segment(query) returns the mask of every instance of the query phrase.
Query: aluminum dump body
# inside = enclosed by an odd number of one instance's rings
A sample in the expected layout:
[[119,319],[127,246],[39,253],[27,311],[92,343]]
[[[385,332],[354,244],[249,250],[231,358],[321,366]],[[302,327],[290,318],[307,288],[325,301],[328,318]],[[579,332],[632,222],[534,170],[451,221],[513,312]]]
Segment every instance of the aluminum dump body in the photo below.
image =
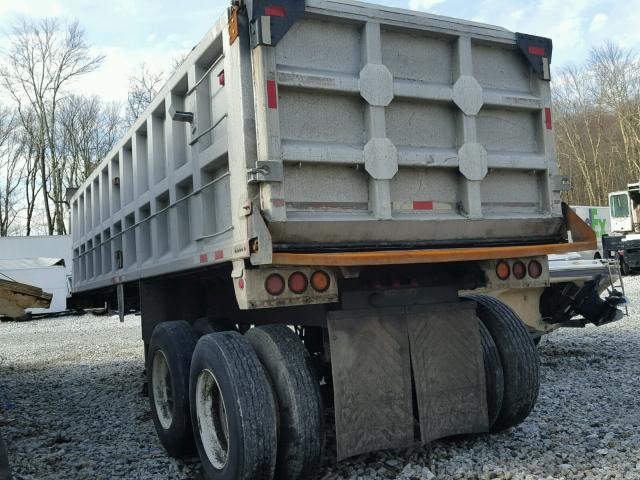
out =
[[[518,35],[498,27],[346,0],[308,0],[304,2],[284,2],[277,10],[254,1],[248,13],[232,11],[224,15],[193,51],[117,147],[96,168],[72,199],[75,289],[79,291],[249,257],[254,264],[269,264],[271,251],[333,251],[553,243],[565,237],[554,146],[548,69],[552,44],[546,39]],[[260,237],[261,257],[253,259],[251,240]]]

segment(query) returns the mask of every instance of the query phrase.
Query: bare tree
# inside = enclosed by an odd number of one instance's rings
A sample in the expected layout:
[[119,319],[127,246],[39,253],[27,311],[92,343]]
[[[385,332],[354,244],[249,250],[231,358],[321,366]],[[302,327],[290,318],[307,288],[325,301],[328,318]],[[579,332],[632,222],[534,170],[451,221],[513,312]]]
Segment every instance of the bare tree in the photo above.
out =
[[627,183],[638,180],[640,172],[640,59],[630,51],[621,48],[612,43],[606,43],[603,47],[594,48],[584,66],[566,68],[554,82],[554,97],[556,138],[560,167],[563,172],[571,177],[574,188],[568,195],[567,200],[573,204],[606,205],[608,192],[625,188]]
[[600,47],[592,49],[587,67],[593,72],[600,87],[597,93],[596,102],[615,116],[618,126],[622,141],[622,149],[629,173],[633,174],[636,180],[640,175],[640,59],[629,49],[624,49],[610,41]]
[[186,53],[179,54],[173,57],[171,61],[171,64],[169,70],[169,75],[172,76],[182,65],[187,58],[190,52],[184,52]]
[[128,106],[127,107],[127,125],[131,126],[144,111],[158,93],[164,83],[163,76],[163,72],[153,72],[144,61],[139,65],[137,69],[129,78]]
[[32,233],[32,228],[37,201],[42,191],[42,184],[40,181],[40,169],[41,159],[46,157],[46,145],[43,138],[40,134],[41,130],[35,113],[31,110],[21,111],[21,124],[23,132],[24,154],[25,174],[23,180],[23,188],[25,203],[25,234],[29,237]]
[[62,235],[66,231],[62,206],[64,192],[63,175],[65,169],[64,160],[59,157],[57,149],[57,116],[59,102],[67,86],[74,80],[97,69],[105,58],[100,55],[93,55],[86,41],[84,32],[77,22],[63,25],[57,20],[45,18],[38,20],[22,19],[14,25],[8,46],[4,53],[4,64],[0,70],[0,75],[3,86],[16,103],[21,117],[24,121],[31,111],[35,114],[35,128],[31,132],[31,141],[38,146],[36,150],[43,202],[49,234],[57,233]]
[[10,232],[18,215],[23,207],[18,195],[25,169],[22,159],[23,143],[20,136],[19,125],[16,113],[5,107],[0,107],[0,236],[7,236]]
[[98,162],[111,150],[122,133],[121,105],[116,103],[104,103],[97,96],[87,97],[76,95],[70,95],[61,103],[59,119],[60,125],[59,140],[60,144],[59,149],[64,157],[67,168],[65,172],[65,185],[76,186],[83,182],[93,170]]

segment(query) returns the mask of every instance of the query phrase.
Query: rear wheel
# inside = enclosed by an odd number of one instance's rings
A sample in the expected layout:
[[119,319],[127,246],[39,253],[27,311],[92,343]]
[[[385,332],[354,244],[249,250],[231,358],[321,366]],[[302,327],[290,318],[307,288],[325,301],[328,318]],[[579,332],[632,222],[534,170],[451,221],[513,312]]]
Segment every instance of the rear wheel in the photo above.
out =
[[196,426],[194,435],[201,462],[207,479],[269,480],[273,478],[276,460],[277,440],[275,405],[273,394],[265,373],[251,345],[238,332],[221,332],[206,335],[199,340],[192,358],[190,376],[190,399],[192,424]]
[[310,355],[299,338],[290,328],[280,325],[271,325],[252,329],[244,335],[253,347],[270,378],[277,397],[279,420],[278,454],[275,478],[291,480],[306,479],[314,476],[319,466],[322,457],[323,439],[323,410],[319,386],[311,362]]
[[484,360],[487,397],[487,403],[490,427],[494,424],[501,410],[504,393],[504,378],[503,369],[498,350],[492,337],[485,325],[481,322],[479,322]]
[[147,371],[150,407],[155,429],[162,444],[170,456],[177,458],[189,456],[195,452],[189,406],[189,373],[191,358],[198,338],[187,321],[175,321],[159,323],[154,329],[148,349]]
[[492,432],[498,432],[517,425],[527,417],[535,406],[539,390],[539,359],[537,350],[528,332],[520,318],[504,303],[492,297],[479,295],[468,298],[478,303],[477,313],[481,321],[486,327],[494,341],[501,360],[504,378],[504,392],[502,406],[498,415],[491,429]]

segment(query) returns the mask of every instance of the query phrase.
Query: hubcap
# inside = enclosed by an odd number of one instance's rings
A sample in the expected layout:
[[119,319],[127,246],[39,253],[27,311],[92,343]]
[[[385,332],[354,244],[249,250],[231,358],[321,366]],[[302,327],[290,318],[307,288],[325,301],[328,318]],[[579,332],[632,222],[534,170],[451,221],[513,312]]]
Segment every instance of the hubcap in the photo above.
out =
[[227,462],[228,454],[228,424],[225,405],[216,377],[210,370],[203,370],[198,377],[196,388],[196,410],[200,435],[204,451],[213,467],[219,470],[223,469]]
[[167,359],[162,351],[159,350],[155,352],[152,368],[152,387],[154,395],[154,399],[155,409],[159,420],[162,427],[166,430],[170,428],[173,420],[173,409],[174,403],[173,394],[171,386],[171,381]]

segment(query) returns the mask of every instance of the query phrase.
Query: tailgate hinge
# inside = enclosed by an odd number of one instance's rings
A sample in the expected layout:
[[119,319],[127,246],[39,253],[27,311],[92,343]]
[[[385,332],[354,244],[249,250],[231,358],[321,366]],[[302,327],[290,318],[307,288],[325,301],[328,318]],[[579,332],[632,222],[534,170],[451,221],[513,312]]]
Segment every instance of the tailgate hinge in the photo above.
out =
[[249,176],[248,183],[252,184],[266,182],[282,182],[284,179],[283,163],[279,161],[257,161],[255,168],[247,170]]

